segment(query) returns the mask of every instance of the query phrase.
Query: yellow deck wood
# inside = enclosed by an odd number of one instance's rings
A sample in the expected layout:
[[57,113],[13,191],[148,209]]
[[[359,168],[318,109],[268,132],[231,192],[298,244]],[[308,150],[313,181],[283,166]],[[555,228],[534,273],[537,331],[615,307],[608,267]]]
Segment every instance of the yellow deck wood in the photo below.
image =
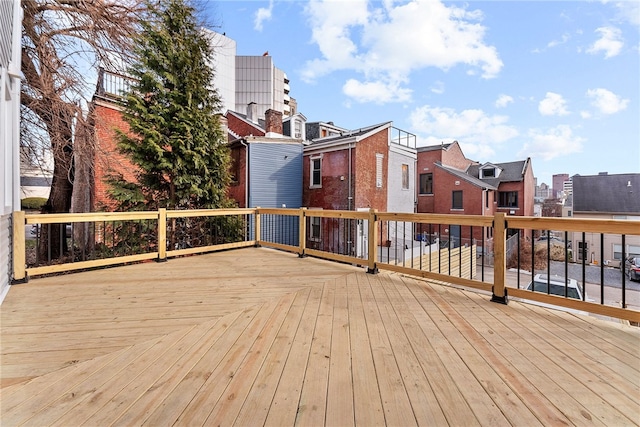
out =
[[396,273],[367,274],[364,268],[294,255],[266,248],[250,248],[39,279],[12,287],[0,309],[0,422],[1,426],[84,425],[268,425],[275,426],[300,425],[456,425],[640,425],[640,328],[592,316],[586,317],[511,300],[508,306],[489,302],[491,296]]

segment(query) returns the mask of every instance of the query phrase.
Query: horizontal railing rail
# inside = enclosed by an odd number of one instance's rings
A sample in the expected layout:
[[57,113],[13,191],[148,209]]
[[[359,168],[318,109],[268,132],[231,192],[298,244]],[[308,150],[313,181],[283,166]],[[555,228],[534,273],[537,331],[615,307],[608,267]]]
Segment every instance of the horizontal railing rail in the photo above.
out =
[[150,260],[163,261],[172,257],[253,246],[262,246],[366,267],[368,272],[375,273],[380,269],[491,292],[493,301],[507,303],[509,297],[612,317],[640,322],[640,282],[630,282],[625,273],[625,258],[638,255],[635,248],[640,248],[640,221],[559,218],[515,217],[499,213],[493,216],[421,214],[368,211],[337,211],[313,209],[248,208],[211,210],[165,210],[138,212],[108,212],[44,215],[13,212],[13,283],[21,283],[34,276]]

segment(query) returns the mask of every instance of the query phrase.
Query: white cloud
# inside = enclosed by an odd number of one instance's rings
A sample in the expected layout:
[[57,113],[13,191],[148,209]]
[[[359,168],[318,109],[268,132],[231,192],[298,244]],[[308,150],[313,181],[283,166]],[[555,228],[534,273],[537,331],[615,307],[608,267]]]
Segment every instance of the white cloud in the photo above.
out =
[[590,119],[592,116],[590,112],[588,111],[582,111],[581,110],[580,115],[583,119]]
[[539,104],[538,109],[541,114],[547,116],[554,115],[561,116],[569,114],[569,113],[566,107],[566,102],[564,98],[560,95],[552,92],[547,92],[545,97]]
[[420,139],[426,145],[434,145],[444,141],[458,140],[463,148],[464,152],[471,157],[475,156],[487,159],[495,153],[494,148],[518,135],[516,128],[508,124],[508,117],[499,115],[491,116],[486,115],[482,110],[473,109],[457,112],[453,109],[434,107],[427,105],[416,109],[411,113],[409,118],[412,130],[418,134],[429,135]]
[[432,85],[430,89],[431,91],[432,92],[436,94],[443,94],[445,91],[445,86],[444,82],[440,81],[437,81]]
[[592,99],[591,105],[597,108],[600,113],[610,115],[626,109],[629,103],[629,99],[624,99],[610,91],[602,88],[598,88],[596,89],[589,89],[586,94],[587,97]]
[[254,21],[254,29],[257,31],[262,31],[263,27],[263,22],[271,20],[272,16],[273,6],[273,0],[270,0],[268,8],[260,8],[256,11]]
[[304,81],[311,82],[322,76],[338,70],[349,70],[363,75],[366,82],[382,81],[388,87],[399,87],[407,81],[412,71],[428,67],[434,67],[446,70],[461,64],[474,70],[478,69],[484,78],[496,77],[503,65],[495,48],[484,43],[485,29],[479,22],[483,15],[478,11],[471,11],[455,6],[446,6],[438,1],[423,1],[415,0],[400,4],[391,1],[381,2],[369,2],[365,0],[355,0],[343,2],[319,0],[313,0],[308,3],[305,9],[312,32],[312,40],[319,48],[322,56],[306,63],[302,75]]
[[622,21],[626,21],[636,26],[640,26],[640,2],[634,1],[622,1],[620,2],[616,2],[615,6],[618,10],[618,18]]
[[545,161],[552,160],[553,158],[565,156],[582,151],[584,139],[578,136],[574,135],[572,129],[567,125],[560,125],[553,128],[543,131],[536,129],[530,130],[528,134],[529,140],[518,154],[518,156],[525,157],[533,157],[540,158]]
[[587,49],[587,53],[593,54],[597,54],[601,51],[605,53],[605,58],[610,58],[618,55],[621,51],[623,46],[622,35],[620,29],[613,27],[601,27],[595,30],[602,36],[592,45]]
[[405,102],[411,99],[411,90],[399,87],[396,83],[385,83],[381,81],[361,82],[354,79],[349,79],[343,87],[343,93],[358,102],[363,103],[372,102],[378,104],[384,104],[390,102]]
[[560,40],[553,40],[547,44],[548,49],[549,48],[552,48],[559,45],[566,43],[570,38],[570,35],[565,33],[566,34],[563,34]]
[[502,108],[506,107],[509,103],[513,103],[515,101],[514,100],[511,96],[503,94],[500,94],[498,98],[495,103],[496,108]]

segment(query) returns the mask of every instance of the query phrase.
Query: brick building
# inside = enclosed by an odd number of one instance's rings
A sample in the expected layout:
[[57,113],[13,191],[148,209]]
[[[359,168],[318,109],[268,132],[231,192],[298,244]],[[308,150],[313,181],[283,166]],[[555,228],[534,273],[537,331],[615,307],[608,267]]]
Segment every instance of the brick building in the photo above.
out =
[[[304,148],[303,173],[303,205],[313,209],[350,210],[367,210],[371,208],[386,212],[396,212],[411,213],[415,208],[415,163],[416,159],[415,136],[393,127],[391,121],[314,140]],[[354,230],[347,232],[347,238],[339,241],[348,247],[332,248],[341,253],[361,255],[358,250],[365,250],[366,244],[355,245],[351,242],[362,242]],[[328,232],[333,228],[330,224],[317,225],[309,228],[310,246],[329,239]],[[399,236],[394,229],[391,234],[397,239],[410,240],[411,226],[406,237],[403,232]],[[405,229],[398,225],[399,230]]]
[[302,164],[303,140],[283,135],[283,121],[281,112],[270,109],[265,112],[265,119],[258,119],[255,108],[250,105],[247,109],[248,115],[230,111],[225,115],[226,119],[231,159],[231,174],[233,178],[228,194],[242,207],[300,208],[302,201]]
[[[497,212],[503,212],[508,215],[533,216],[535,189],[535,181],[530,159],[505,163],[487,163],[481,164],[465,157],[457,141],[452,143],[417,148],[418,193],[417,212],[424,213],[476,215],[492,216]],[[471,234],[469,230],[463,230],[458,226],[452,226],[447,232],[453,240],[469,239]],[[473,238],[482,239],[482,230],[473,230]],[[486,230],[485,238],[491,238],[490,230]]]
[[130,182],[135,182],[136,178],[135,174],[136,168],[127,158],[117,151],[117,131],[128,132],[129,127],[122,117],[122,110],[115,100],[97,93],[93,100],[93,109],[95,124],[95,146],[93,154],[93,172],[91,182],[91,211],[110,211],[114,209],[116,204],[108,195],[109,186],[106,180],[110,175],[121,175]]

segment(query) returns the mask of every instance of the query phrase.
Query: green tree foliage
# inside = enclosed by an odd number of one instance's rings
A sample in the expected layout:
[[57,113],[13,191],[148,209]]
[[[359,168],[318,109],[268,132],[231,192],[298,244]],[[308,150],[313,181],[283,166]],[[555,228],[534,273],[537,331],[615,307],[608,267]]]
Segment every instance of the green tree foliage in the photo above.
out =
[[228,148],[224,145],[225,137],[217,114],[221,107],[221,100],[216,90],[212,88],[213,70],[209,65],[213,51],[196,18],[196,10],[185,0],[162,0],[147,4],[151,15],[142,24],[142,31],[136,40],[136,60],[129,72],[136,80],[124,101],[124,117],[130,128],[130,134],[119,132],[118,149],[135,164],[137,182],[128,182],[121,177],[110,177],[111,197],[118,201],[121,209],[155,209],[165,207],[170,209],[219,208],[232,206],[225,192],[230,181]]

